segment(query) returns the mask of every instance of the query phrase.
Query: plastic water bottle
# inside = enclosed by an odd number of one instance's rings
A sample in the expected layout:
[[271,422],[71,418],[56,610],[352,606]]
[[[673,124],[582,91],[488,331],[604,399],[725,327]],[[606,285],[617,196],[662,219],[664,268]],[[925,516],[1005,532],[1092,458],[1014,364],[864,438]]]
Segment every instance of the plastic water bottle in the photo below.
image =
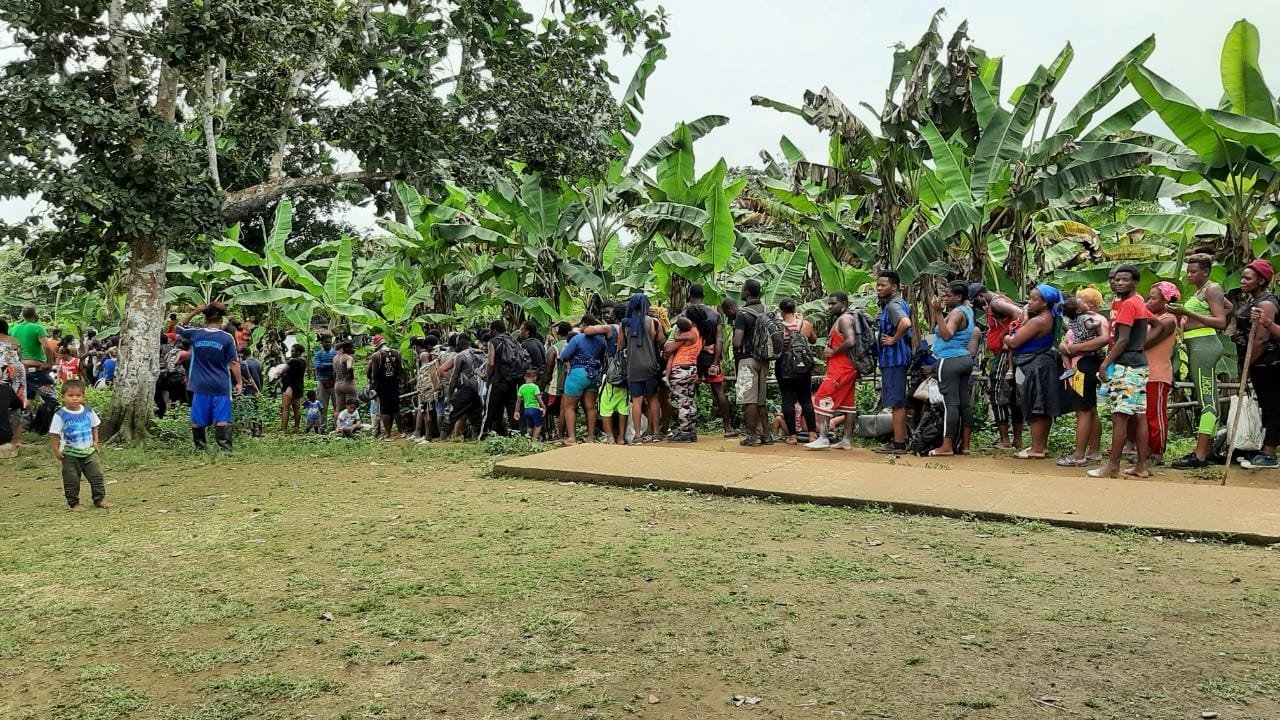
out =
[[[1099,382],[1097,392],[1098,400],[1101,402],[1105,402],[1108,395],[1108,390],[1107,383]],[[1107,365],[1104,371],[1104,376],[1109,379],[1114,369],[1114,365]]]

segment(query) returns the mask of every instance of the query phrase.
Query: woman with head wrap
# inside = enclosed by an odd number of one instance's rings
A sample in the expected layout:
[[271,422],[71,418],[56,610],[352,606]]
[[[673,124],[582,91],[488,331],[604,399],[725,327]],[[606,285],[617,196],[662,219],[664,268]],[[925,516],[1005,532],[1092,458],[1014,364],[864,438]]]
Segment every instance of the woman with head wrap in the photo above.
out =
[[1182,321],[1182,340],[1186,349],[1188,378],[1193,383],[1192,396],[1198,407],[1197,442],[1195,451],[1171,463],[1174,469],[1190,469],[1206,467],[1218,421],[1217,365],[1223,353],[1223,348],[1219,333],[1226,330],[1231,306],[1220,286],[1209,280],[1214,258],[1207,254],[1196,254],[1187,259],[1187,281],[1197,289],[1182,305],[1170,305],[1168,310]]
[[1257,398],[1265,431],[1262,450],[1251,459],[1241,463],[1244,467],[1252,469],[1277,468],[1276,450],[1280,435],[1280,323],[1276,322],[1280,307],[1280,300],[1270,287],[1275,270],[1269,261],[1260,259],[1248,264],[1242,273],[1240,286],[1243,296],[1242,307],[1236,312],[1236,333],[1237,357],[1242,369],[1249,344],[1253,344],[1249,381]]
[[1067,330],[1058,348],[1062,356],[1069,359],[1075,371],[1070,390],[1065,393],[1065,410],[1076,412],[1076,441],[1074,453],[1058,459],[1058,466],[1073,467],[1081,466],[1100,460],[1101,425],[1097,409],[1098,371],[1109,340],[1109,320],[1097,312],[1102,304],[1102,295],[1095,287],[1087,287],[1079,290],[1073,298],[1068,298],[1062,303]]
[[[658,320],[649,316],[650,303],[644,293],[635,293],[629,298],[621,336],[621,348],[627,350],[627,370],[628,390],[631,400],[631,426],[633,430],[633,444],[658,441],[659,420],[658,388],[661,369],[658,354],[658,345],[660,338]],[[643,414],[648,418],[648,426],[642,435],[640,418]]]
[[1148,363],[1147,399],[1146,416],[1148,427],[1148,437],[1149,461],[1159,465],[1163,464],[1163,456],[1167,440],[1167,401],[1173,382],[1172,360],[1177,324],[1176,318],[1168,309],[1168,304],[1180,300],[1180,292],[1172,282],[1161,281],[1154,284],[1149,292],[1147,307],[1153,317],[1150,323],[1145,349]]
[[1031,430],[1031,444],[1013,456],[1020,459],[1041,459],[1046,457],[1049,431],[1053,421],[1063,410],[1060,366],[1054,349],[1057,321],[1061,314],[1062,293],[1056,288],[1047,284],[1039,284],[1029,293],[1025,322],[1015,331],[1004,337],[1003,344],[1013,351],[1016,378],[1024,417],[1028,420]]

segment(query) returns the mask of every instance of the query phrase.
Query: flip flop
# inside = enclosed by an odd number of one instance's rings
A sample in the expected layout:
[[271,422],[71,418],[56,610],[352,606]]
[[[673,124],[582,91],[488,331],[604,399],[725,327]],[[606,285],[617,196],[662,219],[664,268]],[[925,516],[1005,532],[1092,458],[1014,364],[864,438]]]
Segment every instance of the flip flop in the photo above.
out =
[[1086,472],[1087,476],[1100,479],[1115,479],[1115,476],[1109,475],[1104,468],[1095,468]]
[[933,457],[951,457],[955,455],[955,452],[949,453],[941,453],[936,449],[929,451],[928,456]]
[[1031,459],[1046,459],[1047,454],[1031,454],[1028,449],[1024,449],[1012,455],[1013,458],[1026,460]]
[[1060,457],[1056,462],[1056,466],[1067,467],[1077,467],[1089,464],[1088,458],[1076,459],[1069,456]]
[[1141,474],[1137,472],[1136,468],[1129,468],[1122,471],[1124,475],[1132,477],[1146,479],[1150,478],[1150,473]]

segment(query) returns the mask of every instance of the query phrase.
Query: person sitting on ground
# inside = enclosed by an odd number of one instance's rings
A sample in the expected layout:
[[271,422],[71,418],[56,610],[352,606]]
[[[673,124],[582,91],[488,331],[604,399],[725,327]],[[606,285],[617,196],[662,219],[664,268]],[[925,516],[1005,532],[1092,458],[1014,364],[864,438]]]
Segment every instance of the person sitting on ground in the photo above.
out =
[[81,477],[89,481],[93,505],[104,509],[112,506],[106,499],[105,483],[99,460],[99,431],[100,419],[94,410],[84,404],[85,384],[79,380],[69,380],[62,387],[62,406],[54,415],[49,431],[50,441],[54,456],[61,462],[64,495],[70,510],[79,511],[84,509],[80,503]]
[[521,422],[525,430],[535,442],[540,441],[546,408],[542,399],[541,390],[538,385],[538,368],[532,366],[525,371],[525,382],[517,389],[517,407],[511,418],[515,422]]
[[352,437],[359,433],[363,426],[360,417],[357,400],[353,399],[347,399],[345,409],[339,413],[336,423],[336,427],[338,434],[344,437]]
[[666,343],[665,352],[668,358],[667,375],[671,389],[672,401],[676,412],[677,428],[669,439],[673,442],[696,442],[698,412],[696,398],[698,379],[697,362],[702,350],[702,336],[690,319],[682,316],[676,320],[676,335]]
[[313,432],[317,434],[322,434],[323,428],[323,418],[324,407],[322,403],[318,401],[316,390],[308,390],[306,393],[306,400],[302,406],[305,417],[305,428],[304,433],[308,433]]

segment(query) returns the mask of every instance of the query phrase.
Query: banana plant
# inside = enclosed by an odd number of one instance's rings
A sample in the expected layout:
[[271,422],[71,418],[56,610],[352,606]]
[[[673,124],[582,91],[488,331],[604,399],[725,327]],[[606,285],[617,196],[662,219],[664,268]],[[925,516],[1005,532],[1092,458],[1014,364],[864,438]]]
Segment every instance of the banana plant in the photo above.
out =
[[1146,66],[1132,66],[1126,73],[1142,100],[1152,108],[1177,141],[1135,138],[1155,151],[1165,151],[1168,161],[1150,165],[1146,176],[1118,190],[1128,197],[1139,199],[1172,198],[1186,208],[1188,217],[1161,222],[1161,230],[1190,222],[1205,230],[1204,221],[1211,223],[1208,234],[1224,226],[1225,240],[1221,246],[1223,260],[1234,266],[1267,249],[1268,241],[1263,235],[1269,218],[1280,197],[1280,110],[1263,77],[1259,61],[1260,38],[1256,27],[1242,19],[1230,29],[1222,48],[1219,70],[1225,98],[1221,108],[1201,108],[1184,92]]

